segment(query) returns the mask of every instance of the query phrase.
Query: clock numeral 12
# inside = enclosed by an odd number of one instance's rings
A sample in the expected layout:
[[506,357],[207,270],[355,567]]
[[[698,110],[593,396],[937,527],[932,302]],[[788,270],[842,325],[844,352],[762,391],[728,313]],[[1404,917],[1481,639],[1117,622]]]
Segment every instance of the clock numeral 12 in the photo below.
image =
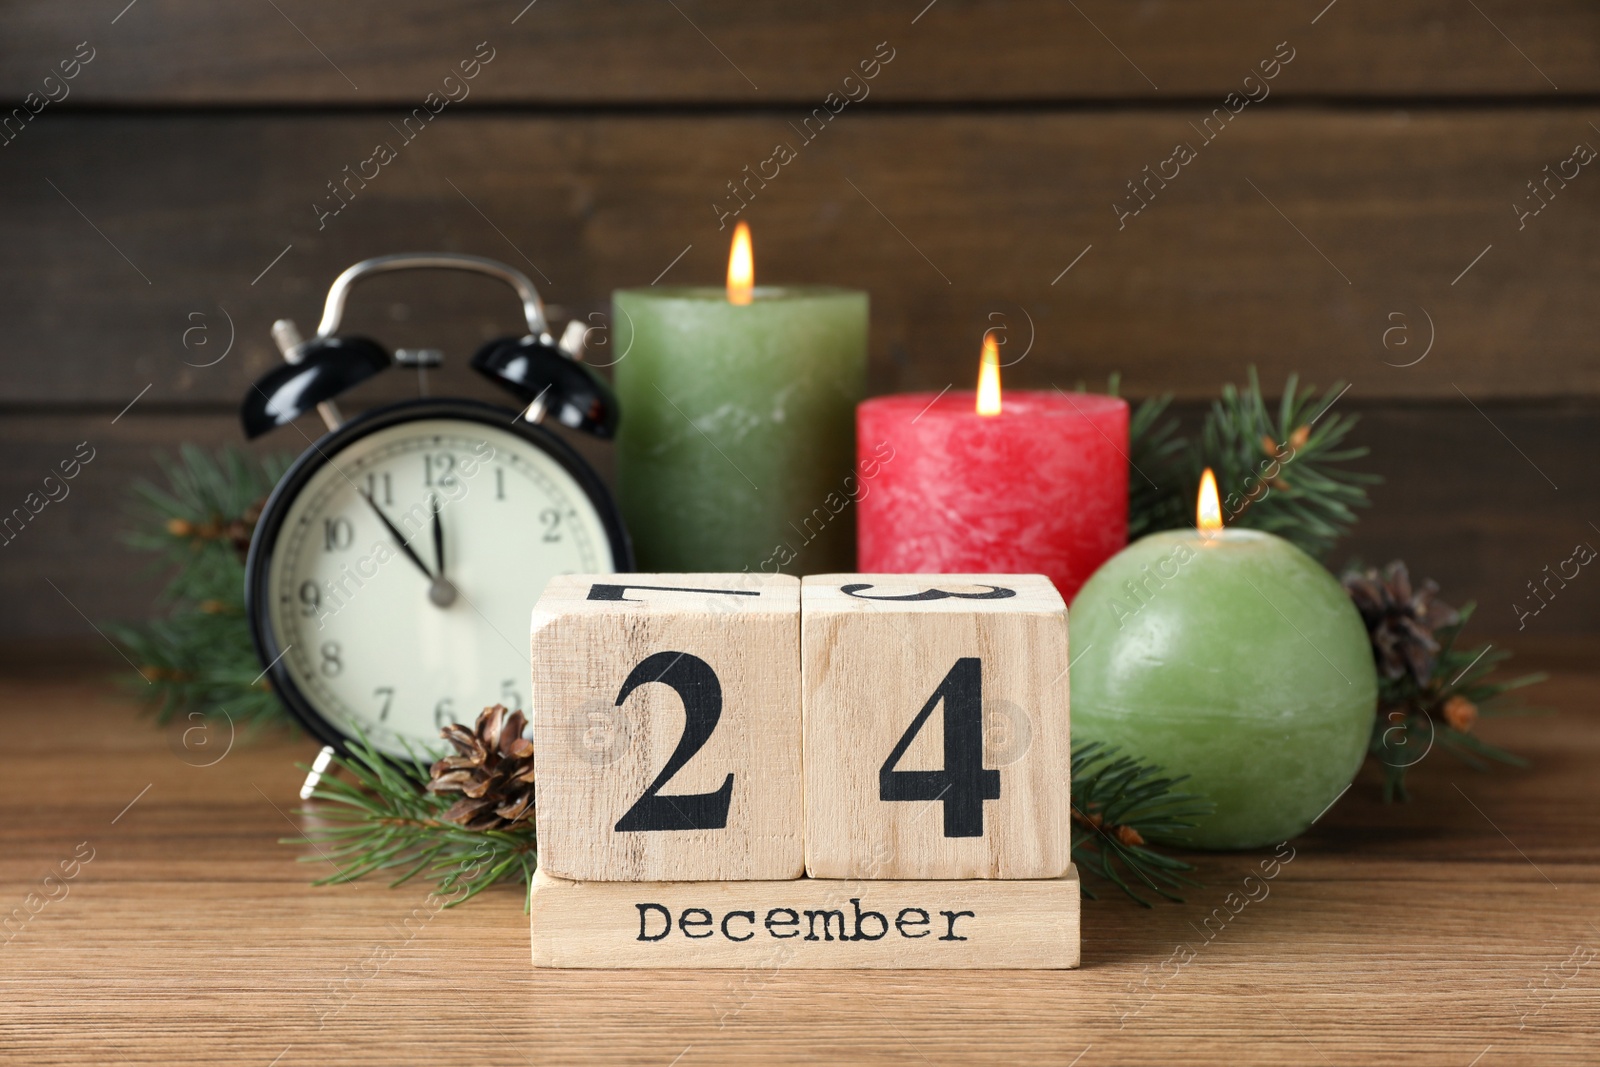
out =
[[[983,768],[983,726],[981,692],[981,661],[975,657],[959,658],[907,728],[880,769],[879,799],[892,802],[942,801],[945,838],[983,837],[983,801],[999,799],[1001,786],[999,770]],[[938,770],[896,770],[898,764],[941,700],[943,704],[943,767]]]
[[456,459],[454,453],[442,452],[437,454],[424,454],[424,479],[426,488],[452,488],[458,483],[455,475]]

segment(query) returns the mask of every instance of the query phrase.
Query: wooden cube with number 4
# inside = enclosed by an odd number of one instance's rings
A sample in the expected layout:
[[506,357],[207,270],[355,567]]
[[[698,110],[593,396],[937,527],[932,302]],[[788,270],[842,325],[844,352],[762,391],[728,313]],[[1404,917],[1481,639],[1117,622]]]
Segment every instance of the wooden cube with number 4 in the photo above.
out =
[[540,868],[556,878],[605,881],[765,880],[799,878],[803,869],[799,668],[799,580],[789,576],[737,574],[613,574],[555,577],[534,608],[532,623],[532,701]]
[[1070,756],[1066,606],[1050,580],[1039,575],[825,575],[805,577],[802,586],[802,653],[807,873],[816,878],[927,879],[1044,879],[1062,877],[1070,863]]

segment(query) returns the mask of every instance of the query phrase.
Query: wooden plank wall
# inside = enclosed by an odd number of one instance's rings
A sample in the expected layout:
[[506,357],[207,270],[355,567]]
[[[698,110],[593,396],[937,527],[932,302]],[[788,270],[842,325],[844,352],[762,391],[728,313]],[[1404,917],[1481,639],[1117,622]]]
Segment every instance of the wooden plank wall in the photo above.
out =
[[[1593,262],[1600,184],[1576,146],[1600,147],[1600,10],[1585,2],[1228,0],[1206,3],[1012,0],[754,5],[713,0],[277,3],[216,6],[195,0],[104,0],[73,6],[26,0],[0,17],[0,204],[0,510],[10,510],[83,440],[97,456],[60,500],[0,551],[1,634],[11,639],[91,634],[86,621],[145,613],[153,586],[116,542],[128,483],[152,470],[152,449],[236,440],[234,404],[276,357],[266,328],[283,315],[311,328],[330,279],[351,261],[391,251],[444,249],[500,257],[529,272],[564,316],[603,313],[614,286],[717,281],[735,208],[753,224],[763,280],[859,285],[873,294],[872,390],[935,389],[971,381],[981,331],[998,322],[1031,347],[1006,383],[1040,388],[1121,372],[1133,395],[1174,391],[1187,414],[1253,363],[1272,384],[1294,370],[1319,383],[1342,379],[1385,484],[1347,552],[1373,561],[1403,555],[1458,600],[1480,600],[1484,634],[1517,632],[1514,602],[1580,540],[1600,544],[1600,374]],[[477,342],[515,328],[514,305],[495,287],[465,278],[384,279],[358,291],[347,325],[397,344],[442,346],[451,360],[430,388],[488,396],[462,366]],[[1527,627],[1548,635],[1600,631],[1600,578],[1576,580]],[[398,374],[366,387],[360,404],[408,395],[416,383]],[[781,143],[795,154],[773,178],[745,182]],[[403,124],[433,94],[437,115]],[[265,446],[304,447],[291,430]],[[371,176],[378,144],[395,156]]]

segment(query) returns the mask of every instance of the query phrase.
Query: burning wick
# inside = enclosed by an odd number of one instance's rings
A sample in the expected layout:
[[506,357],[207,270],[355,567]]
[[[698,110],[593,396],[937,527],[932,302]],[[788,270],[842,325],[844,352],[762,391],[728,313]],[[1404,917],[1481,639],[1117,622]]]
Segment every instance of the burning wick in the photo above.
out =
[[1215,478],[1211,469],[1207,467],[1204,471],[1201,480],[1197,499],[1196,522],[1197,530],[1203,538],[1210,538],[1223,529],[1220,502]]
[[1002,409],[998,347],[992,336],[986,332],[981,355],[976,398],[976,413],[981,416],[995,416],[1000,414]]
[[753,253],[749,225],[742,221],[737,224],[731,244],[726,283],[727,298],[730,304],[744,306],[752,303],[754,283]]

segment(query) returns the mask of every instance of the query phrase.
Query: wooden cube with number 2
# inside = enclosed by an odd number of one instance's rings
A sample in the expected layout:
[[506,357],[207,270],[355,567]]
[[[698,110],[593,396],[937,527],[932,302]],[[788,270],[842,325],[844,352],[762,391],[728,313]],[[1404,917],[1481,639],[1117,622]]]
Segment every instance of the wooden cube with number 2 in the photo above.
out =
[[928,879],[1042,879],[1062,877],[1070,863],[1070,755],[1066,607],[1051,581],[1039,575],[824,575],[805,577],[802,586],[802,653],[807,873],[815,878]]
[[799,580],[789,576],[738,574],[612,574],[553,578],[534,610],[532,628],[532,694],[540,867],[549,875],[568,879],[606,881],[762,880],[799,878],[803,868],[799,662]]

